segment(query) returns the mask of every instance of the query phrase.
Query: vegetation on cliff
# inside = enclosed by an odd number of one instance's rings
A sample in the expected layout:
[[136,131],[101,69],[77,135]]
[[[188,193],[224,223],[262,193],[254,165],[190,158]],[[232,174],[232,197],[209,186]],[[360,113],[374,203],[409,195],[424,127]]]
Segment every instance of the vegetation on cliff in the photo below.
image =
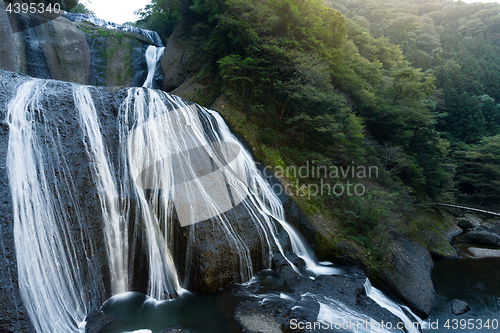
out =
[[329,3],[374,36],[384,36],[400,46],[406,58],[413,66],[434,74],[436,78],[436,102],[435,111],[437,123],[435,127],[450,143],[450,152],[446,163],[454,173],[454,181],[460,200],[480,204],[498,203],[500,198],[497,186],[500,164],[483,156],[497,153],[494,142],[498,142],[496,135],[500,134],[500,14],[500,3],[483,3],[467,4],[461,1],[422,0],[418,1],[340,0],[333,0]]
[[[459,2],[434,0],[418,1],[338,0],[327,4],[319,0],[155,0],[141,12],[139,24],[168,36],[177,26],[201,50],[196,61],[206,64],[198,79],[212,82],[203,99],[208,107],[222,92],[230,104],[227,118],[250,142],[259,158],[279,171],[283,181],[288,184],[296,200],[310,216],[323,215],[333,226],[331,243],[347,240],[360,247],[367,262],[377,266],[390,248],[389,230],[398,230],[409,236],[421,227],[410,216],[433,201],[454,202],[461,191],[478,200],[491,200],[498,197],[497,183],[500,167],[494,153],[498,148],[499,107],[498,84],[492,88],[489,83],[498,80],[498,33],[492,12]],[[376,176],[358,172],[376,167]],[[320,176],[313,170],[330,170]],[[307,172],[294,172],[302,166]],[[245,133],[256,128],[258,134]]]

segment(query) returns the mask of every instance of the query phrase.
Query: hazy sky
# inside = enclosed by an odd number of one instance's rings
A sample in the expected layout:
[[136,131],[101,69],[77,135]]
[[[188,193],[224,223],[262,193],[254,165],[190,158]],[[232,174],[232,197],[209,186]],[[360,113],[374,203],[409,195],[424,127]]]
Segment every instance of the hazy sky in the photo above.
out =
[[88,8],[95,12],[97,17],[116,23],[122,24],[122,23],[130,21],[136,21],[139,17],[134,16],[133,12],[138,9],[144,8],[144,6],[152,2],[150,0],[89,0],[91,1],[90,5],[88,0],[80,0],[80,2],[86,4]]
[[[91,4],[87,4],[89,0],[79,0],[83,3],[86,3],[91,10],[95,12],[97,17],[113,22],[121,24],[130,21],[136,21],[138,18],[134,16],[133,12],[138,9],[144,8],[144,6],[152,2],[150,0],[90,0]],[[479,2],[500,2],[500,0],[464,0],[468,3]]]

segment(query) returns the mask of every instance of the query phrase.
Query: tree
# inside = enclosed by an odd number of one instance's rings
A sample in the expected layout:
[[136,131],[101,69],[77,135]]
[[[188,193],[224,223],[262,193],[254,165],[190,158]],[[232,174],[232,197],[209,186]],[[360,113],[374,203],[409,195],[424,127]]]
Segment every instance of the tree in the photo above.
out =
[[490,137],[486,137],[477,145],[467,145],[462,150],[457,152],[457,157],[460,162],[460,166],[457,170],[457,179],[459,183],[459,189],[468,196],[465,198],[481,204],[486,203],[498,203],[498,198],[500,195],[500,135]]
[[172,33],[175,28],[178,24],[183,14],[187,13],[188,9],[191,4],[191,0],[152,0],[151,4],[147,5],[142,9],[135,12],[140,18],[138,25],[143,26],[150,30],[157,31],[163,39],[167,39]]
[[72,13],[79,13],[91,16],[95,16],[95,13],[92,11],[87,7],[91,2],[92,1],[88,0],[84,2],[86,3],[79,2],[78,4],[74,5],[70,11]]

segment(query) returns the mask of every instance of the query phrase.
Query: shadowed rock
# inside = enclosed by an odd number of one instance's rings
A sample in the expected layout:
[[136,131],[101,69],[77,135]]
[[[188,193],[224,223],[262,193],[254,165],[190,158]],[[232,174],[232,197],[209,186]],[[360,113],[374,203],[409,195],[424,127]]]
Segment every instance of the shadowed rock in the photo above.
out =
[[450,305],[452,314],[457,315],[461,315],[467,312],[471,309],[469,305],[465,302],[457,299],[455,299],[450,302]]
[[399,233],[393,232],[398,250],[392,252],[387,259],[392,270],[383,270],[382,276],[392,290],[410,306],[419,316],[428,317],[431,311],[435,298],[433,285],[430,274],[433,264],[432,258],[425,248],[414,242],[410,242]]
[[500,235],[500,222],[497,222],[495,225],[488,229],[490,230],[487,231],[494,233],[498,235]]
[[496,234],[492,232],[482,230],[480,231],[472,231],[467,234],[467,238],[472,242],[477,244],[489,246],[493,246],[500,247],[500,235]]

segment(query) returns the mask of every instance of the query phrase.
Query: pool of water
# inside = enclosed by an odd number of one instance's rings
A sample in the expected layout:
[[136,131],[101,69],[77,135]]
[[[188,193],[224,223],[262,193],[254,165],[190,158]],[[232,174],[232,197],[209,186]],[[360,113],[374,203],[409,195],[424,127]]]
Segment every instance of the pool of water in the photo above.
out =
[[[281,277],[272,271],[259,272],[251,281],[244,284],[237,284],[206,295],[192,293],[187,290],[173,300],[159,302],[141,293],[131,292],[116,296],[106,301],[101,309],[104,314],[119,319],[112,324],[108,326],[99,333],[150,332],[156,333],[171,329],[182,329],[181,332],[200,333],[241,332],[241,327],[234,317],[236,308],[242,301],[259,298],[265,299],[280,298],[282,294],[290,292]],[[260,293],[253,293],[257,285]]]
[[[436,301],[432,312],[428,320],[432,323],[439,322],[425,331],[431,332],[500,332],[500,258],[491,258],[475,259],[467,256],[467,247],[469,246],[462,235],[454,241],[454,245],[462,255],[461,259],[435,261],[432,276],[436,293]],[[459,316],[451,314],[450,300],[459,299],[468,303],[472,309],[466,313]]]

